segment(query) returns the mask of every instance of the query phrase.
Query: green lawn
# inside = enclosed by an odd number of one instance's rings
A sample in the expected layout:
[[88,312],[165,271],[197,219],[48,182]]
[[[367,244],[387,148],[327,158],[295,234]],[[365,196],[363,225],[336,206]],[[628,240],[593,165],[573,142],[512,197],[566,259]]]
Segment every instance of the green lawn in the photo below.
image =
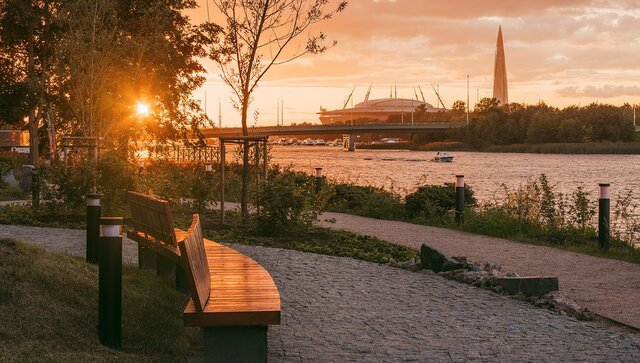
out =
[[98,270],[96,266],[85,263],[83,259],[50,252],[6,238],[0,238],[0,361],[15,361],[104,362],[185,361],[194,356],[192,347],[201,345],[199,330],[183,326],[182,314],[187,298],[154,275],[129,267],[124,267],[123,288],[122,348],[117,351],[100,345],[97,333],[98,309]]

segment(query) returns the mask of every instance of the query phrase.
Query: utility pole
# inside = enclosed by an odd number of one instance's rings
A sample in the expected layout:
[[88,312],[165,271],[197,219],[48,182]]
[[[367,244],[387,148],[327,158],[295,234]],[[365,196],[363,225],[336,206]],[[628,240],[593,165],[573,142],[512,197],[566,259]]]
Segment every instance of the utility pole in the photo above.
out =
[[218,99],[219,103],[219,107],[218,122],[219,129],[223,128],[222,127],[222,123],[221,108],[221,103],[220,99]]
[[469,75],[467,75],[467,107],[466,118],[467,126],[469,123],[469,105],[470,101],[469,90],[470,83],[469,79]]

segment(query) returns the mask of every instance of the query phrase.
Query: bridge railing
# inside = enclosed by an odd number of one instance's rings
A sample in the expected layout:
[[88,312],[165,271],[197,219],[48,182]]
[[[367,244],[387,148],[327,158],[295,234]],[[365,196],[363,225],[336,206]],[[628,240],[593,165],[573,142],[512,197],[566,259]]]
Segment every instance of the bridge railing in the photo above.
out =
[[208,146],[155,146],[149,150],[149,156],[150,158],[174,161],[179,163],[188,162],[218,163],[220,159],[220,147]]

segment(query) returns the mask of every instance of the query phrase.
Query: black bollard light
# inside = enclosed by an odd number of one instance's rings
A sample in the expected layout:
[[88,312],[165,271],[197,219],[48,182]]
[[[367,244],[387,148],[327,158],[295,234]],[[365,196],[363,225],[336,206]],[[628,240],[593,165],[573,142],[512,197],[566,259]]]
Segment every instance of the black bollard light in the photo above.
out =
[[606,183],[599,184],[600,189],[599,204],[599,223],[598,225],[599,247],[607,251],[609,247],[610,233],[610,201],[609,190],[610,184]]
[[121,348],[121,324],[122,302],[122,231],[123,219],[120,217],[102,217],[100,220],[100,245],[99,268],[99,335],[100,341],[103,345],[114,348]]
[[455,221],[459,224],[463,222],[464,200],[464,175],[456,175],[456,182],[455,187],[456,191],[455,210]]
[[99,230],[101,211],[101,195],[97,194],[90,194],[86,196],[87,208],[86,231],[86,262],[91,263],[98,263],[99,259]]
[[322,168],[315,168],[316,174],[315,178],[316,194],[318,194],[321,192],[323,185],[323,177]]
[[32,192],[32,203],[33,207],[37,207],[39,206],[40,194],[40,190],[39,169],[37,168],[33,168],[32,175],[32,184],[31,188]]

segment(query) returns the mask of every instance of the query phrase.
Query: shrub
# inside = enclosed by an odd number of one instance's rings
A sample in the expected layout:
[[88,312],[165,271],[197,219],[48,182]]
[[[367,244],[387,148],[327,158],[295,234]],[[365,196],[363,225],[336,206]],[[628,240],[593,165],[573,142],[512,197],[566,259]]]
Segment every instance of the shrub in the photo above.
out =
[[332,191],[327,203],[329,209],[334,211],[350,213],[374,218],[387,219],[401,219],[405,216],[401,198],[395,194],[387,191],[383,189],[370,186],[361,186],[350,184],[335,184],[331,186]]
[[[427,185],[419,187],[415,192],[410,194],[405,197],[405,207],[406,213],[409,218],[423,218],[427,220],[435,217],[440,218],[455,209],[456,190],[453,183],[446,183],[440,186],[436,185]],[[477,204],[473,191],[470,186],[465,185],[464,191],[465,199],[465,207],[474,206]]]
[[266,181],[262,181],[253,191],[253,197],[257,210],[254,216],[258,233],[270,236],[280,236],[290,233],[296,233],[310,228],[325,204],[327,192],[315,194],[314,178],[300,172],[295,172],[289,169],[281,171],[276,170],[271,173]]

